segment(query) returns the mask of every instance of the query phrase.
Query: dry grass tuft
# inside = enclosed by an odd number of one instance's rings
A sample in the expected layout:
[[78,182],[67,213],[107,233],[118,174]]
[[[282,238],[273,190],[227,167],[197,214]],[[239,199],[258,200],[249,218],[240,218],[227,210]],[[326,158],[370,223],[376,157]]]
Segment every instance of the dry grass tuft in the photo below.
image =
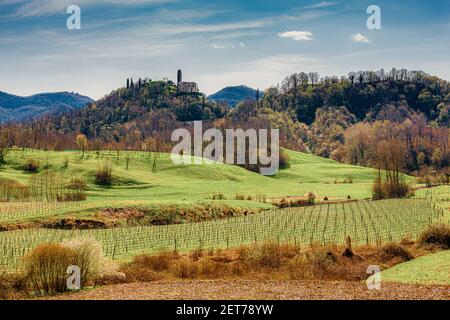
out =
[[134,259],[133,264],[142,267],[150,269],[154,271],[162,271],[167,270],[170,266],[171,262],[178,257],[176,253],[170,252],[162,252],[154,256],[144,255],[136,256]]
[[67,278],[66,271],[69,265],[75,265],[76,255],[75,251],[70,248],[65,247],[60,244],[42,244],[30,252],[24,259],[24,266],[27,280],[32,290],[38,294],[52,294],[67,291]]
[[395,258],[399,258],[402,262],[408,261],[414,259],[414,257],[412,253],[408,250],[408,248],[402,245],[394,243],[390,243],[382,247],[381,252],[381,260],[387,262]]
[[199,273],[199,268],[198,264],[194,261],[187,259],[181,259],[177,261],[176,261],[174,265],[172,265],[172,273],[177,277],[181,279],[195,279]]
[[429,226],[426,230],[422,232],[418,239],[418,243],[424,246],[433,246],[438,247],[444,249],[450,249],[450,228],[448,225],[441,223],[436,223]]
[[24,276],[20,274],[10,274],[0,270],[0,300],[16,300],[24,298],[27,296],[27,287],[26,280]]

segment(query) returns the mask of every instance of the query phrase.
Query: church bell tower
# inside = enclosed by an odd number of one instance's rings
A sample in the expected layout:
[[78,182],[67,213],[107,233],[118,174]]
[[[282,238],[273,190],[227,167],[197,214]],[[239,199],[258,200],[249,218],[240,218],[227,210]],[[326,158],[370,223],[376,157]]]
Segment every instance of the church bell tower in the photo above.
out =
[[182,81],[182,71],[180,70],[178,70],[177,77],[177,84],[180,84]]

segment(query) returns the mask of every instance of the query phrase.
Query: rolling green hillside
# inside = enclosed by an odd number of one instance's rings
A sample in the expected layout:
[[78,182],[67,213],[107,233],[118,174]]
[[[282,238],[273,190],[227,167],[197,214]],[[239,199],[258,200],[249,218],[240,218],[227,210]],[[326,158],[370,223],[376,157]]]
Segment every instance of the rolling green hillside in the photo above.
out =
[[[84,178],[89,184],[88,202],[119,200],[129,201],[138,200],[152,203],[191,204],[201,202],[210,202],[214,193],[223,193],[226,199],[221,201],[229,202],[234,199],[237,193],[252,197],[254,201],[240,201],[241,205],[254,206],[262,206],[255,201],[259,194],[268,197],[300,196],[312,190],[321,196],[345,198],[349,195],[355,199],[371,197],[370,187],[375,173],[372,169],[337,163],[331,160],[292,151],[288,151],[290,159],[290,168],[281,171],[274,177],[262,176],[239,167],[221,164],[189,165],[174,165],[171,160],[169,154],[160,154],[154,161],[154,155],[141,152],[120,152],[119,156],[114,152],[103,152],[98,159],[96,154],[88,153],[83,160],[79,152],[49,152],[25,150],[16,150],[8,153],[7,164],[0,168],[0,178],[17,180],[27,185],[30,175],[22,170],[23,164],[29,159],[39,160],[41,167],[47,166],[50,171],[60,172],[68,179],[79,176]],[[112,162],[114,180],[112,186],[107,188],[95,185],[94,177],[97,169],[107,158]],[[63,167],[66,157],[68,161],[67,168]],[[129,158],[129,165],[126,171],[126,158]],[[353,183],[343,183],[345,179]]]

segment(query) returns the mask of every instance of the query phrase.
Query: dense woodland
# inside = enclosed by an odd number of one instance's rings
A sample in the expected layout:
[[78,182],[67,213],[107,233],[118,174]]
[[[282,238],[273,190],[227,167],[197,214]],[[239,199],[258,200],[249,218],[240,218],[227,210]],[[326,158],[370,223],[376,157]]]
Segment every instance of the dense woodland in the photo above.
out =
[[4,161],[5,150],[11,146],[38,148],[50,150],[78,149],[76,138],[80,133],[88,137],[88,149],[113,148],[156,151],[167,151],[171,149],[170,137],[172,130],[184,126],[189,128],[193,120],[204,120],[204,127],[231,128],[280,128],[282,146],[350,163],[376,167],[380,165],[381,152],[395,154],[388,146],[395,146],[402,156],[400,166],[403,171],[417,175],[436,174],[448,174],[450,162],[450,83],[422,72],[393,69],[389,72],[360,71],[341,78],[333,77],[321,77],[316,73],[298,73],[290,75],[279,85],[268,89],[253,100],[242,101],[234,108],[210,101],[203,94],[184,94],[177,92],[176,85],[171,81],[137,81],[117,90],[84,108],[61,115],[47,116],[31,122],[3,125],[0,129],[0,162]]

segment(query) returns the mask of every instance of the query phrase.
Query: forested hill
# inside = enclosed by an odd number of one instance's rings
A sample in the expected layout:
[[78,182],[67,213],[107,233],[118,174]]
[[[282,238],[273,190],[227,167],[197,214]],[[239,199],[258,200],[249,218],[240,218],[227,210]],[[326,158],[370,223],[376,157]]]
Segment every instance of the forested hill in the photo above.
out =
[[13,95],[0,91],[0,124],[9,121],[22,121],[32,119],[47,113],[51,113],[53,114],[72,110],[86,106],[89,103],[93,101],[91,98],[74,93],[65,92],[49,93],[45,93],[24,97]]
[[234,108],[238,103],[247,99],[256,100],[258,95],[257,91],[247,86],[242,85],[240,86],[232,86],[224,88],[217,92],[209,96],[208,95],[208,99],[216,102],[222,102]]
[[262,106],[277,110],[287,110],[295,114],[299,121],[309,124],[313,122],[315,118],[316,110],[324,106],[345,106],[349,112],[355,115],[357,120],[374,119],[385,112],[386,108],[409,110],[422,113],[430,120],[436,120],[443,124],[448,124],[448,106],[450,102],[450,86],[449,82],[419,71],[398,70],[394,69],[387,73],[382,70],[377,72],[369,71],[352,72],[346,77],[327,77],[319,79],[318,73],[302,73],[294,74],[286,78],[278,89],[276,86],[265,91]]
[[126,134],[131,127],[137,127],[146,135],[157,131],[170,124],[174,125],[177,121],[182,122],[204,119],[204,120],[220,118],[225,115],[225,107],[207,100],[203,94],[190,94],[178,93],[176,85],[171,81],[150,81],[136,83],[129,87],[119,88],[101,99],[82,109],[71,112],[56,118],[48,118],[44,120],[52,123],[52,127],[63,132],[80,132],[90,137],[100,137],[104,138],[116,135]]
[[400,120],[410,117],[412,113],[423,113],[429,121],[434,121],[441,126],[449,126],[450,84],[446,81],[419,71],[393,70],[389,72],[380,71],[376,72],[366,71],[351,73],[345,78],[327,77],[321,78],[315,73],[298,73],[289,76],[278,86],[267,89],[257,105],[253,100],[254,106],[248,106],[249,101],[240,103],[246,106],[231,111],[201,94],[189,95],[177,93],[176,86],[172,81],[152,81],[134,85],[129,88],[120,88],[89,106],[79,110],[72,111],[64,116],[45,120],[53,123],[53,127],[66,132],[75,131],[81,132],[90,137],[101,136],[127,124],[137,126],[156,121],[153,117],[160,118],[163,110],[165,122],[175,121],[212,120],[222,118],[233,112],[235,120],[239,121],[239,116],[248,114],[242,109],[266,108],[276,112],[286,112],[295,120],[309,125],[314,122],[318,109],[325,107],[344,107],[355,117],[355,121],[383,119]]

